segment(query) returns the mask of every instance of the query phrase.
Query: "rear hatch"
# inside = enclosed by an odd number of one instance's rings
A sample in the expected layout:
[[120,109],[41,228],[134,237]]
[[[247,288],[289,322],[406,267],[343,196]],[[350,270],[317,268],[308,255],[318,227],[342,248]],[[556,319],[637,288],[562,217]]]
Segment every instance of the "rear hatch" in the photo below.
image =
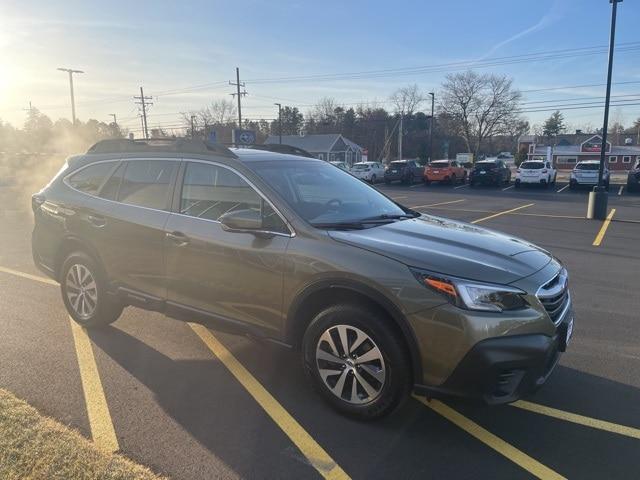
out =
[[523,162],[519,168],[519,172],[522,177],[538,177],[542,174],[544,170],[544,162]]
[[574,173],[576,178],[579,182],[596,183],[598,179],[599,167],[599,163],[581,163],[575,166]]

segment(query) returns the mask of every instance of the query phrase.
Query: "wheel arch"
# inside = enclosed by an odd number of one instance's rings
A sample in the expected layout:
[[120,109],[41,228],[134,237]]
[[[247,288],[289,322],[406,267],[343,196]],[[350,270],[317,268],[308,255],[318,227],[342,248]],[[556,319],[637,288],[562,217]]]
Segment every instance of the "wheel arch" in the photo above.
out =
[[422,367],[418,344],[412,329],[399,307],[386,297],[371,287],[356,281],[342,279],[338,280],[323,280],[305,288],[295,299],[288,310],[286,319],[285,336],[286,342],[295,348],[299,348],[305,331],[316,314],[324,308],[340,303],[355,303],[377,309],[390,318],[392,326],[397,330],[408,349],[414,383],[420,383],[422,379]]
[[59,245],[55,255],[53,268],[56,278],[60,280],[62,266],[69,255],[74,252],[82,252],[90,256],[97,262],[99,267],[103,272],[105,271],[103,262],[96,248],[91,245],[90,243],[75,235],[69,235],[62,239]]

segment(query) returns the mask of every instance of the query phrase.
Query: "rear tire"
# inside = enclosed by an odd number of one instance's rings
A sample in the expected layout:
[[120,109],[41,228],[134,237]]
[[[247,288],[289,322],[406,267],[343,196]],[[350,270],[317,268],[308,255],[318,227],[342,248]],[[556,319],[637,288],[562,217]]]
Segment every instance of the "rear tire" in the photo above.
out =
[[450,179],[450,183],[453,185],[457,184],[456,183],[456,175],[454,174],[453,173]]
[[[370,420],[387,415],[399,406],[408,396],[411,386],[411,369],[407,348],[398,334],[391,326],[388,318],[376,311],[350,304],[342,304],[326,308],[314,318],[304,334],[302,352],[305,370],[312,384],[326,402],[339,412],[363,420]],[[344,349],[342,337],[348,345]]]
[[90,328],[104,326],[116,321],[122,313],[124,306],[107,292],[105,275],[97,262],[88,255],[82,252],[76,252],[68,256],[61,269],[60,285],[63,301],[68,312],[75,322],[84,327]]
[[371,184],[375,184],[377,182],[377,178],[375,174],[373,174],[371,178]]

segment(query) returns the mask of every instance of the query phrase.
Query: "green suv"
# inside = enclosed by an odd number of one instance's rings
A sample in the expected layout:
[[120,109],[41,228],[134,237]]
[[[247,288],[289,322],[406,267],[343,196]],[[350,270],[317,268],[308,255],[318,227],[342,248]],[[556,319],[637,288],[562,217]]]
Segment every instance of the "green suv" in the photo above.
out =
[[377,418],[395,409],[411,391],[426,396],[453,395],[472,397],[491,403],[511,402],[545,383],[572,334],[573,316],[566,269],[551,254],[528,242],[469,224],[420,213],[399,204],[344,171],[322,160],[252,149],[229,149],[199,141],[179,139],[168,141],[107,140],[94,145],[86,154],[71,157],[55,178],[31,199],[36,221],[32,241],[35,264],[61,284],[62,299],[72,318],[84,327],[98,327],[115,321],[127,305],[163,312],[172,317],[273,341],[299,350],[310,380],[323,398],[339,411],[361,418]]

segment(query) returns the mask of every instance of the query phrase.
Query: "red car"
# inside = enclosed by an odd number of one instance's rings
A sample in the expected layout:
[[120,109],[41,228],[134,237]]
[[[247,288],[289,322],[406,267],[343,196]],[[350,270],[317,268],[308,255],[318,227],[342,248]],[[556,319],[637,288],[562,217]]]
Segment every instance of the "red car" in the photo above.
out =
[[434,181],[451,183],[454,184],[457,182],[465,183],[467,179],[467,172],[465,168],[460,165],[458,161],[454,160],[437,160],[432,162],[425,167],[424,175],[425,181],[428,184]]

